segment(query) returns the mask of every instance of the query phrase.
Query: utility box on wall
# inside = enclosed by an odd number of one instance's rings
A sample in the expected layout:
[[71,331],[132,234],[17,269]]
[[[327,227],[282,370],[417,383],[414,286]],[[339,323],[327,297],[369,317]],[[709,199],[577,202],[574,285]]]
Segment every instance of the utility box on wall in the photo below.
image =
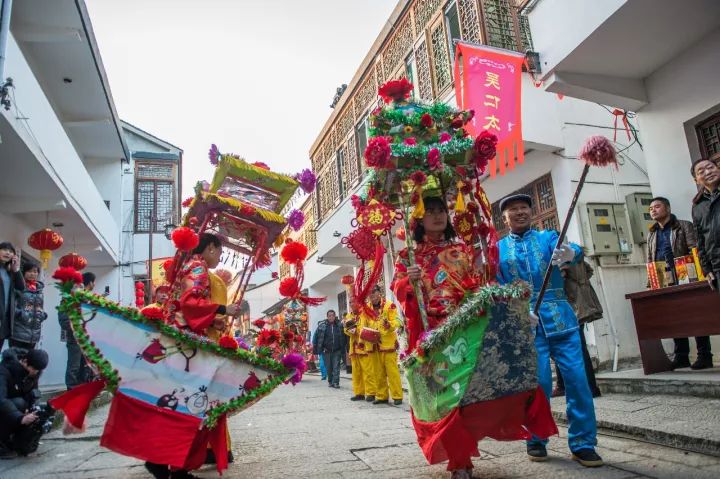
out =
[[620,255],[626,255],[632,253],[632,247],[630,239],[630,230],[627,218],[625,205],[621,203],[616,204],[610,203],[589,203],[580,209],[585,248],[588,250],[587,256]]
[[649,213],[649,207],[653,196],[649,193],[633,193],[626,196],[626,202],[632,235],[632,239],[635,244],[643,244],[647,242],[647,238],[649,233],[649,229],[654,223]]

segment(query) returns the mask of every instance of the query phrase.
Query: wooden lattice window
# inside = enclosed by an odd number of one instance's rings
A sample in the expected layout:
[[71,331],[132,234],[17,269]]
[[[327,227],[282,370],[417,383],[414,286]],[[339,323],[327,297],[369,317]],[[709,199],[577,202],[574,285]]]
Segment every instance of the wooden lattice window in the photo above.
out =
[[355,127],[356,149],[356,153],[358,156],[358,160],[360,167],[360,171],[363,172],[366,170],[366,167],[364,159],[364,152],[368,142],[368,119],[366,114]]
[[705,120],[697,125],[696,128],[700,148],[703,158],[710,158],[720,153],[720,113],[718,113],[713,116]]
[[462,34],[462,38],[466,41],[476,43],[481,43],[482,40],[480,26],[480,21],[477,4],[477,0],[457,0],[459,14]]
[[174,164],[149,163],[136,161],[135,178],[135,232],[142,233],[150,232],[152,222],[152,232],[163,233],[165,225],[176,223],[175,212],[176,193],[175,188],[176,177]]
[[430,101],[434,98],[433,92],[432,77],[430,66],[429,55],[426,41],[422,41],[415,50],[415,56],[418,80],[417,91],[421,100]]
[[346,155],[343,146],[338,149],[336,153],[336,165],[335,165],[337,177],[337,187],[338,197],[340,200],[345,197],[347,189],[347,176]]
[[524,15],[519,15],[515,3],[508,0],[480,0],[485,34],[486,44],[500,48],[523,52],[532,48],[529,25]]
[[445,27],[448,39],[448,44],[450,56],[450,63],[453,64],[455,56],[455,49],[456,49],[454,41],[463,39],[461,32],[459,13],[458,7],[456,2],[452,2],[445,8],[444,17]]
[[291,274],[291,265],[288,263],[283,262],[285,261],[281,261],[279,265],[279,275],[280,279],[288,278]]
[[[533,223],[533,227],[540,230],[551,229],[559,229],[559,222],[553,188],[551,174],[546,174],[540,178],[509,194],[528,194],[532,199],[533,205],[532,209]],[[499,201],[492,204],[493,223],[500,237],[504,236],[509,232],[503,220],[499,205]]]
[[374,67],[362,82],[361,85],[357,91],[355,98],[356,114],[362,114],[365,110],[377,97],[377,87],[375,70]]
[[377,75],[381,83],[384,76],[394,71],[401,63],[412,48],[413,40],[413,33],[409,15],[406,15],[404,19],[400,22],[393,35],[389,41],[382,57],[382,65],[385,75]]
[[443,0],[417,0],[413,8],[415,23],[415,32],[422,32],[426,27],[440,6],[443,2]]
[[348,139],[345,145],[345,150],[346,168],[348,189],[355,186],[359,178],[360,168],[357,151],[355,143],[355,136],[351,135]]
[[451,66],[448,48],[447,37],[445,31],[444,22],[440,21],[432,28],[430,36],[432,51],[432,62],[436,85],[438,93],[442,92],[444,89],[450,85],[452,81]]

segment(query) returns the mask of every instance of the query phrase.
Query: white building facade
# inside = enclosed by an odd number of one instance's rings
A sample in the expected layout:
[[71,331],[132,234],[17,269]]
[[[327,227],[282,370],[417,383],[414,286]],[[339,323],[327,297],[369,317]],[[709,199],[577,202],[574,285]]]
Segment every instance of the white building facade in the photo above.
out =
[[[636,113],[640,139],[643,145],[646,168],[653,196],[665,196],[671,201],[673,212],[681,219],[690,220],[691,200],[698,190],[690,174],[691,163],[698,158],[718,158],[720,153],[720,65],[717,52],[720,48],[720,3],[712,0],[694,0],[679,2],[668,0],[540,0],[525,2],[524,12],[528,17],[536,51],[539,53],[545,90]],[[713,349],[720,349],[720,338],[712,338]],[[671,350],[671,340],[665,340],[666,349]],[[632,334],[626,341],[635,341],[634,328]]]
[[[146,134],[155,146],[139,148],[140,139],[134,127],[122,123],[117,114],[88,13],[83,0],[25,0],[13,2],[10,27],[5,50],[0,53],[4,59],[2,77],[12,77],[13,87],[9,89],[10,108],[0,110],[0,237],[22,251],[23,261],[39,262],[39,252],[27,246],[27,238],[35,231],[49,227],[64,236],[63,246],[56,251],[41,279],[45,282],[45,309],[48,314],[38,347],[48,350],[51,361],[40,382],[45,386],[64,385],[66,347],[61,341],[56,309],[60,299],[50,277],[60,257],[73,251],[88,259],[86,270],[96,274],[96,292],[109,291],[109,298],[129,306],[134,300],[133,279],[144,276],[146,253],[139,233],[128,219],[134,210],[137,194],[134,167],[145,158],[132,159],[140,152],[173,152],[175,194],[172,198],[173,219],[177,217],[181,150]],[[163,235],[156,235],[157,255],[170,255],[169,242]]]

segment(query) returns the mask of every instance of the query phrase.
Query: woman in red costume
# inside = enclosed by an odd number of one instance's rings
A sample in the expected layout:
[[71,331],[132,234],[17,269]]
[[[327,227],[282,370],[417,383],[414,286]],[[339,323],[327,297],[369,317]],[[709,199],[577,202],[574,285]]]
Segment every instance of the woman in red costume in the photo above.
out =
[[[478,354],[477,365],[461,402],[453,411],[437,421],[425,422],[418,419],[415,412],[421,405],[413,404],[413,424],[423,453],[431,464],[447,461],[453,479],[468,479],[472,477],[472,457],[480,455],[477,446],[478,441],[486,437],[502,440],[517,440],[530,438],[530,432],[542,438],[557,433],[545,395],[537,392],[531,342],[527,341],[522,360],[499,369],[513,371],[514,376],[497,374],[498,367],[484,355],[503,356],[495,352],[517,341],[512,334],[498,334],[491,325],[504,320],[492,318],[487,328],[483,347],[488,350]],[[410,265],[408,250],[401,251],[396,265],[392,289],[404,312],[408,339],[408,352],[412,352],[426,337],[413,287],[413,281],[421,287],[430,331],[441,325],[465,298],[480,288],[482,279],[476,272],[481,270],[471,248],[455,239],[456,235],[449,221],[447,206],[442,199],[435,197],[424,198],[425,214],[418,222],[413,233],[416,244],[414,251],[415,263]],[[433,369],[428,375],[440,375],[441,365],[428,360],[421,367]],[[507,384],[523,382],[519,393]],[[503,383],[496,388],[492,386],[492,382]],[[528,380],[535,382],[528,387]]]
[[[213,291],[220,284],[210,279],[213,274],[210,270],[218,266],[222,252],[222,242],[216,235],[202,232],[199,236],[199,243],[178,273],[178,279],[168,305],[168,321],[181,329],[188,329],[197,334],[208,336],[215,339],[226,329],[228,317],[234,316],[240,312],[240,305],[236,304],[227,305],[221,304],[223,295],[226,291],[223,286],[221,291]],[[184,470],[170,470],[167,465],[145,462],[146,469],[157,479],[190,479],[196,476]],[[209,446],[206,463],[215,463],[215,458]],[[233,462],[228,431],[227,443],[228,451],[228,462]]]
[[218,237],[209,233],[201,233],[198,246],[192,251],[192,255],[184,264],[178,274],[180,287],[175,289],[169,308],[169,321],[181,329],[189,329],[197,334],[208,335],[213,333],[212,329],[222,331],[226,325],[227,317],[238,315],[241,308],[239,304],[226,305],[213,301],[211,274],[209,270],[218,266],[222,251],[222,243]]

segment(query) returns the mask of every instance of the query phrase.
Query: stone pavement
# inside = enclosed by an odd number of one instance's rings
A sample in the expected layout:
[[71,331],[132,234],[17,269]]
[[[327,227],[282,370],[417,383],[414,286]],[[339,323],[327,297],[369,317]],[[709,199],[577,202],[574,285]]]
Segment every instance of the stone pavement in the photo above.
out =
[[[720,456],[720,399],[689,396],[654,394],[606,394],[594,400],[598,427],[630,435],[655,443]],[[551,405],[556,420],[566,423],[565,406],[565,397],[552,398]]]
[[[317,376],[310,375],[297,387],[284,386],[246,411],[231,418],[230,425],[236,461],[222,477],[229,478],[285,478],[360,479],[449,478],[443,465],[427,466],[415,440],[407,405],[400,407],[350,402],[350,382],[343,378],[340,390],[330,389]],[[475,460],[475,477],[484,479],[526,477],[554,479],[569,478],[720,478],[720,458],[644,443],[629,439],[601,436],[599,451],[608,465],[598,469],[586,469],[569,459],[565,441],[566,430],[561,427],[561,437],[550,439],[550,461],[543,463],[528,462],[522,443],[481,442],[482,457]],[[114,454],[99,447],[98,442],[107,410],[107,406],[92,412],[86,434],[65,438],[56,430],[47,435],[36,456],[0,462],[0,479],[56,478],[65,479],[148,477],[139,461]],[[214,469],[207,467],[197,474],[204,478],[218,477]]]

